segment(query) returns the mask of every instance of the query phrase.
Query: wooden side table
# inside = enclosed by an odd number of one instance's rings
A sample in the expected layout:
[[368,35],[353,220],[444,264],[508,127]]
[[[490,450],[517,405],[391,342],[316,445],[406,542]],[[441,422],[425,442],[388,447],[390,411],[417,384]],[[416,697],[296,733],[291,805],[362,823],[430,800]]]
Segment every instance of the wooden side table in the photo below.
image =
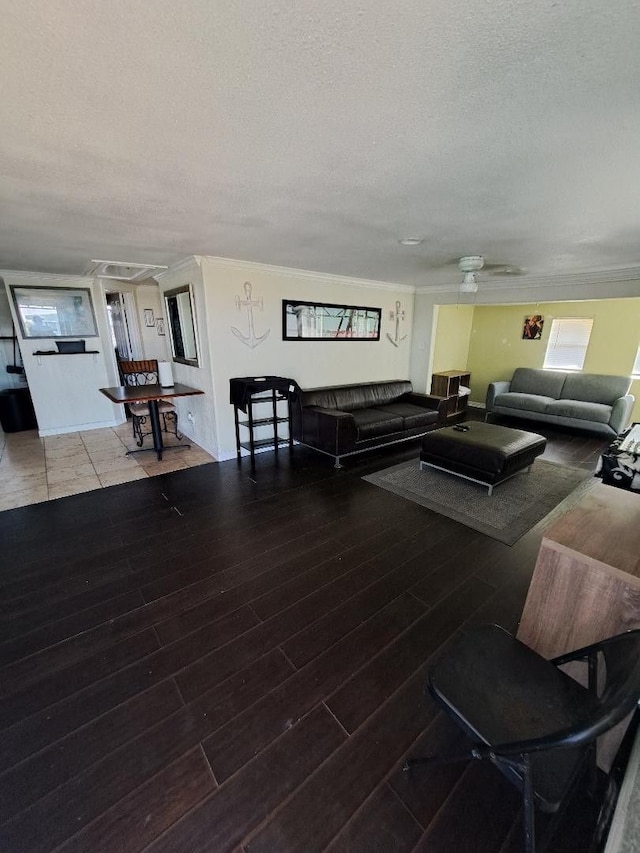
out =
[[543,538],[517,635],[519,639],[548,659],[627,630],[640,627],[640,496],[598,483],[570,510],[554,523]]

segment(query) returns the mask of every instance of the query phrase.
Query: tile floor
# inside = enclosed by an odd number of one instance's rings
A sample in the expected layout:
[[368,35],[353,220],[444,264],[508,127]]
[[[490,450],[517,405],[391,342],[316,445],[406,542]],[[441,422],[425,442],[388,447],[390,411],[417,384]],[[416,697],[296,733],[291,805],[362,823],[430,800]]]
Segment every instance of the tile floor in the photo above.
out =
[[[169,451],[160,463],[153,452],[125,456],[127,450],[136,449],[130,421],[117,427],[78,432],[40,438],[36,430],[5,434],[0,431],[0,511],[54,499],[216,461],[198,445]],[[166,446],[178,443],[175,436],[163,434],[163,439]],[[144,446],[149,446],[152,438],[146,437]]]

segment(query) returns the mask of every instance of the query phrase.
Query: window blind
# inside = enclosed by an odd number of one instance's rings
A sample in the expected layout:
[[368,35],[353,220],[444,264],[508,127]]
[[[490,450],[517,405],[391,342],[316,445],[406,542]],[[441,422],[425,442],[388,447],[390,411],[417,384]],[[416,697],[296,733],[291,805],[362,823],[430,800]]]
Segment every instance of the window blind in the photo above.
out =
[[550,369],[582,370],[591,334],[593,322],[593,318],[565,318],[553,320],[546,351],[543,367]]

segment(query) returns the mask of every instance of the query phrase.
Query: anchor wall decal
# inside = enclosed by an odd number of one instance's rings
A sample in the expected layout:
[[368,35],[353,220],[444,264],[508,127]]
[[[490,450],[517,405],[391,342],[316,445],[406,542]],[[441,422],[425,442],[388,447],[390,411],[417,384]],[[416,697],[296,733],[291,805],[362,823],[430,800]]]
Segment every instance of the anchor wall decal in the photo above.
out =
[[256,307],[263,311],[263,301],[262,297],[252,299],[252,286],[250,282],[246,281],[243,286],[245,295],[244,300],[239,296],[235,297],[236,308],[239,312],[244,308],[246,308],[248,323],[248,335],[244,335],[239,329],[233,326],[231,328],[232,333],[244,344],[253,350],[269,336],[271,329],[268,329],[262,336],[256,336],[255,332],[253,310]]
[[[396,347],[399,347],[399,343],[407,338],[407,334],[399,338],[399,325],[401,320],[404,321],[405,317],[405,312],[402,308],[401,303],[399,300],[395,302],[395,335],[393,338],[388,332],[387,337],[392,344]],[[392,311],[392,318],[393,320],[394,313]]]

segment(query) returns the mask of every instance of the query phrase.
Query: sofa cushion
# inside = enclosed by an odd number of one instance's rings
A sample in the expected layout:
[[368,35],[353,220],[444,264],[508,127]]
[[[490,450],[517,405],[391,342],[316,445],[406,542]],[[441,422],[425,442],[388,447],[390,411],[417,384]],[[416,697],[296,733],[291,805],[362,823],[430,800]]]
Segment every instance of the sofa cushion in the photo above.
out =
[[611,416],[611,406],[602,404],[577,400],[563,399],[551,401],[547,407],[546,414],[561,417],[571,418],[605,424],[608,424]]
[[528,368],[516,368],[511,382],[510,391],[549,397],[556,399],[560,397],[567,373],[562,372]]
[[424,426],[428,426],[437,422],[439,416],[437,410],[429,410],[407,403],[394,403],[381,407],[375,407],[377,411],[385,412],[389,416],[393,416],[402,418],[405,429],[412,429]]
[[301,406],[319,406],[325,408],[349,411],[387,404],[407,393],[412,393],[412,383],[404,380],[391,380],[389,381],[313,389],[302,391],[300,398]]
[[523,411],[537,412],[544,413],[547,409],[549,403],[554,402],[555,398],[533,394],[507,392],[497,395],[494,400],[494,406],[517,409]]
[[611,406],[620,397],[624,396],[628,393],[631,383],[631,378],[619,376],[591,374],[568,374],[565,379],[560,399],[577,400],[589,403],[599,403]]
[[397,416],[392,416],[385,412],[373,409],[357,409],[351,413],[355,421],[357,432],[357,441],[385,435],[392,433],[401,431],[403,428],[403,421],[401,417]]

